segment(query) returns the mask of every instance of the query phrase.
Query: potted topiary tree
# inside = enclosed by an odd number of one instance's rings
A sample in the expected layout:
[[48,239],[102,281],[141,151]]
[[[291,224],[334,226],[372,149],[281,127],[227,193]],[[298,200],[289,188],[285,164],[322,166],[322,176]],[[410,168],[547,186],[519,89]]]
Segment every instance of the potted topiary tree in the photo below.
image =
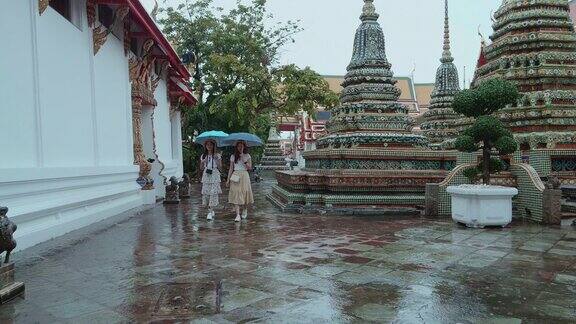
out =
[[500,120],[492,114],[509,105],[515,103],[519,95],[516,85],[501,79],[493,79],[480,84],[477,88],[460,91],[454,98],[453,109],[458,113],[475,119],[474,124],[462,133],[455,143],[456,148],[460,151],[472,153],[481,150],[482,156],[480,163],[475,167],[465,170],[465,176],[470,179],[478,178],[480,174],[483,185],[465,185],[448,187],[446,191],[452,195],[452,218],[456,221],[472,227],[497,226],[506,226],[512,221],[512,197],[518,194],[517,188],[494,186],[490,185],[491,173],[500,171],[502,167],[500,159],[493,156],[505,155],[514,153],[518,146],[512,134]]

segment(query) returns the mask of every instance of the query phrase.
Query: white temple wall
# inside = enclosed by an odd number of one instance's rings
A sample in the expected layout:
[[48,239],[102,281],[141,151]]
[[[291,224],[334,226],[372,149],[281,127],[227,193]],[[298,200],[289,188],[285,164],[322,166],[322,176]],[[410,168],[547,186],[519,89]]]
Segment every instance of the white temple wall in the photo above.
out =
[[98,164],[108,166],[132,164],[134,159],[132,132],[132,126],[131,89],[128,72],[129,67],[124,52],[123,42],[111,34],[105,43],[94,58],[96,118],[98,151]]
[[159,83],[155,93],[155,97],[158,104],[155,109],[154,116],[154,124],[156,149],[159,159],[164,165],[164,169],[161,174],[168,179],[173,176],[181,178],[182,161],[177,158],[174,158],[173,149],[173,141],[172,118],[170,110],[170,103],[166,95],[167,87],[165,80],[162,79]]
[[40,17],[37,0],[7,1],[0,12],[0,30],[7,31],[0,34],[0,121],[0,146],[2,150],[0,161],[0,205],[9,207],[9,216],[18,226],[15,236],[18,242],[18,249],[22,249],[141,205],[140,189],[135,181],[138,176],[138,167],[133,164],[130,86],[128,80],[128,64],[120,41],[111,35],[96,57],[92,51],[92,34],[87,25],[85,11],[80,11],[79,28],[48,7]]
[[0,38],[1,49],[0,54],[0,135],[0,145],[1,151],[0,168],[24,168],[37,166],[39,162],[38,146],[37,142],[39,138],[36,125],[38,109],[36,102],[35,90],[36,86],[35,77],[35,69],[34,40],[32,36],[35,27],[35,18],[30,14],[33,9],[29,1],[12,1],[6,9],[6,3],[0,11]]
[[184,175],[183,162],[183,158],[182,135],[182,127],[181,112],[177,111],[172,114],[171,120],[172,134],[172,147],[173,160],[177,162],[178,170],[176,176],[180,177]]
[[82,31],[49,7],[41,16],[37,17],[38,22],[37,35],[38,45],[39,91],[44,162],[43,166],[50,167],[65,167],[92,166],[96,165],[96,146],[94,130],[94,113],[91,69],[92,65],[91,36],[87,27]]

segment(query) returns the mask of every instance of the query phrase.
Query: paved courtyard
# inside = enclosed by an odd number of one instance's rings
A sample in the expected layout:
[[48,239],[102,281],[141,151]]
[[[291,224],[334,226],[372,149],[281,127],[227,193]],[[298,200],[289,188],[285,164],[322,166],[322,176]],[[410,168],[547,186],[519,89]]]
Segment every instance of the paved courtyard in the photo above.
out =
[[16,254],[17,278],[26,283],[27,296],[0,307],[0,323],[66,323],[182,322],[203,323],[255,322],[286,323],[394,322],[404,323],[576,323],[576,230],[572,228],[551,228],[517,223],[507,229],[474,230],[456,226],[449,221],[412,218],[397,219],[380,217],[359,218],[343,216],[281,214],[263,198],[269,183],[255,185],[257,207],[248,220],[235,225],[232,212],[219,213],[215,221],[207,222],[198,206],[200,200],[196,193],[189,203],[127,213]]

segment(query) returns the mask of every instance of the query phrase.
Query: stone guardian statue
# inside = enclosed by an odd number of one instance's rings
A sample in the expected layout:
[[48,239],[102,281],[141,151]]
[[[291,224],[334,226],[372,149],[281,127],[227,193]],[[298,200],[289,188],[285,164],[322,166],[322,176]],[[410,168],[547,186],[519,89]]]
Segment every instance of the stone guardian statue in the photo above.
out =
[[170,179],[170,184],[165,187],[166,191],[166,195],[165,197],[164,204],[179,204],[180,200],[179,201],[178,182],[177,180],[173,175]]
[[0,207],[0,253],[6,252],[4,263],[8,263],[11,251],[15,249],[17,245],[16,241],[14,240],[13,235],[17,228],[16,224],[14,223],[7,217],[8,209],[7,207]]
[[179,198],[182,199],[187,199],[191,197],[190,194],[190,179],[189,175],[185,173],[182,178],[182,180],[178,183],[179,191]]

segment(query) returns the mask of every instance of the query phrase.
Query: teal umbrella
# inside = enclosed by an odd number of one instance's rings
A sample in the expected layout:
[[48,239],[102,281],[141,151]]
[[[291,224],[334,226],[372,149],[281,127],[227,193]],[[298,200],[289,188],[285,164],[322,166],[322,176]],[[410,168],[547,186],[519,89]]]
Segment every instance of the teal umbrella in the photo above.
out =
[[227,133],[220,131],[208,131],[202,133],[196,137],[195,142],[196,143],[200,145],[204,145],[207,141],[215,141],[217,145],[217,146],[221,146],[221,141],[229,136]]
[[222,146],[232,146],[236,145],[236,143],[240,141],[245,142],[247,147],[252,147],[261,146],[264,144],[262,140],[257,136],[253,134],[247,133],[235,133],[231,134],[226,138],[222,140]]

